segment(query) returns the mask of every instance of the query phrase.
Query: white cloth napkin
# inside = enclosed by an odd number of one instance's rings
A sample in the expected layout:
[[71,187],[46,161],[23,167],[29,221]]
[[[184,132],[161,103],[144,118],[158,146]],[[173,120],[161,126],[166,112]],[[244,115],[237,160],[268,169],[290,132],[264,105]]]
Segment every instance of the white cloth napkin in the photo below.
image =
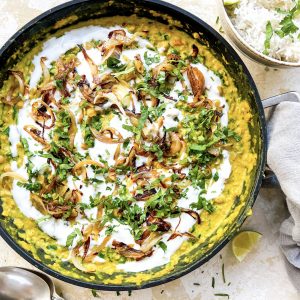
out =
[[267,160],[268,164],[275,174],[286,197],[287,203],[291,216],[282,223],[280,230],[280,242],[282,250],[286,258],[293,266],[288,267],[288,271],[297,289],[300,290],[300,103],[290,102],[283,102],[277,106],[268,123],[268,138],[269,142],[267,156]]

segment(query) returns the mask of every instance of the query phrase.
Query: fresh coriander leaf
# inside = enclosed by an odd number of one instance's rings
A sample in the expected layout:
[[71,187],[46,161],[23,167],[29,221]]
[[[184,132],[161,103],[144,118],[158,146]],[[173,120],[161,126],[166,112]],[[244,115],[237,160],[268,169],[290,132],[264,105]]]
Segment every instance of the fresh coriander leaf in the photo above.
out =
[[223,262],[222,267],[222,275],[223,283],[226,283],[225,272],[225,266]]
[[66,242],[66,246],[68,247],[72,246],[74,240],[77,236],[81,239],[82,239],[82,235],[79,229],[77,227],[72,233],[68,235]]
[[197,209],[198,210],[203,209],[209,213],[211,213],[215,211],[215,208],[211,201],[208,200],[200,195],[198,197],[198,201],[195,203],[193,203],[189,206],[193,209]]
[[161,240],[158,244],[159,248],[160,247],[165,253],[167,249],[167,245],[162,241]]
[[294,24],[293,20],[293,16],[289,15],[288,14],[280,23],[281,26],[282,24],[281,31],[282,33],[283,31],[284,36],[290,34],[295,33],[299,28]]
[[91,292],[93,296],[94,297],[98,297],[97,291],[93,289],[92,288]]
[[125,64],[122,64],[120,60],[112,56],[107,59],[107,66],[111,69],[115,71],[121,72],[121,71],[125,70],[126,66]]
[[269,54],[270,46],[271,39],[273,35],[273,30],[272,25],[270,21],[268,21],[266,25],[265,40],[264,45],[264,49],[263,54],[267,55]]
[[63,85],[63,80],[59,79],[60,80],[55,80],[55,83],[56,87],[62,90],[64,88]]
[[66,246],[69,247],[73,244],[74,239],[77,237],[77,233],[75,231],[73,232],[72,233],[68,235],[66,243]]
[[150,56],[149,57],[148,52],[147,50],[144,54],[144,58],[145,62],[147,65],[151,65],[153,63],[159,63],[160,61],[160,55],[157,53],[153,55],[155,56]]
[[221,293],[217,293],[213,295],[217,296],[226,297],[228,298],[226,299],[230,299],[230,298],[229,294]]
[[48,220],[50,217],[51,216],[44,216],[40,218],[39,217],[36,221],[38,222],[36,223],[41,223]]
[[218,181],[219,177],[219,175],[217,171],[213,176],[213,180],[216,181]]
[[109,225],[106,230],[105,233],[107,235],[111,235],[113,233],[114,229],[117,225]]
[[125,150],[128,146],[130,142],[130,139],[125,139],[125,141],[123,143],[123,147]]
[[17,182],[17,185],[26,189],[32,192],[38,192],[42,187],[42,185],[38,182],[31,182],[25,183],[21,182]]

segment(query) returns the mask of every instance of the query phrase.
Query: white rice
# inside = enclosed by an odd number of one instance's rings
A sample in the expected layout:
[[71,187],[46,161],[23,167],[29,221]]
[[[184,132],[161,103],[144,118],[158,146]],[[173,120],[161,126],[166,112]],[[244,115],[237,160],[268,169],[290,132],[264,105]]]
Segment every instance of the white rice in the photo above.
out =
[[265,49],[264,43],[266,38],[266,25],[268,21],[270,21],[273,29],[273,35],[270,42],[269,56],[279,60],[282,60],[292,62],[300,62],[300,15],[296,16],[293,20],[294,24],[299,28],[295,33],[287,35],[282,38],[278,36],[275,31],[281,29],[280,21],[284,18],[286,14],[277,12],[276,9],[287,10],[291,10],[295,5],[295,0],[240,0],[239,4],[234,10],[232,17],[233,24],[238,31],[245,40],[248,43],[258,51],[263,52]]

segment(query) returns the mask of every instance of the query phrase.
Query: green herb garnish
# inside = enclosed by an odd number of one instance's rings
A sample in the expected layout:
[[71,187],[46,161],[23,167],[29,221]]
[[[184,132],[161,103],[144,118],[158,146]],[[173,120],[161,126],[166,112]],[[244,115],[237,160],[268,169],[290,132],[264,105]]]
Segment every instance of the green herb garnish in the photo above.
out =
[[165,253],[167,249],[167,245],[162,241],[161,240],[158,244],[159,248],[160,247]]
[[271,39],[273,35],[273,30],[272,25],[270,21],[268,21],[266,25],[266,31],[265,36],[264,49],[263,54],[267,55],[269,54],[270,46]]

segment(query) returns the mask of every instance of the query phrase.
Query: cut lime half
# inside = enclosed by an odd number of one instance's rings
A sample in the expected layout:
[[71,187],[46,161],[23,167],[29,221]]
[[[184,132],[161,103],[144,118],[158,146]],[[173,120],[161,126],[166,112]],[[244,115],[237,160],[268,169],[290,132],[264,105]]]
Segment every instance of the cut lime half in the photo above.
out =
[[224,5],[227,6],[238,4],[240,0],[224,0]]
[[259,233],[254,231],[242,231],[239,233],[233,238],[232,243],[232,250],[236,258],[241,262],[254,247],[255,247],[262,236],[263,235]]

